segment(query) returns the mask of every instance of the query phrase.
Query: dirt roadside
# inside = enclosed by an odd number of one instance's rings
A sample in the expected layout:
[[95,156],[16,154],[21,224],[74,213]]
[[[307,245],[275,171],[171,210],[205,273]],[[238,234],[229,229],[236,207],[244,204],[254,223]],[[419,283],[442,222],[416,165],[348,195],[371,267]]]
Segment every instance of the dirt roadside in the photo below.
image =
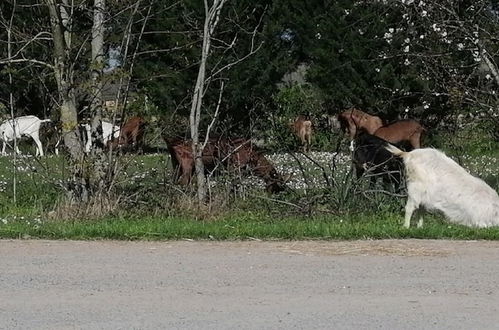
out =
[[329,241],[271,242],[248,241],[238,242],[199,242],[177,241],[155,242],[8,240],[7,240],[0,240],[0,329],[309,329],[496,329],[499,322],[499,242],[478,241],[400,240],[334,242]]

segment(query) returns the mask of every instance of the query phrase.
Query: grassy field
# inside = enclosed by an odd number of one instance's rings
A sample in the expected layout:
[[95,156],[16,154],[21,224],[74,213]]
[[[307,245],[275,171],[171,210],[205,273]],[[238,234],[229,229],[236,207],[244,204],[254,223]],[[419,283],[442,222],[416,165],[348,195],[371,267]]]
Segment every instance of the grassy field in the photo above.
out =
[[[267,154],[280,173],[292,176],[288,183],[289,191],[276,196],[267,195],[263,190],[263,183],[256,177],[238,176],[226,173],[210,179],[211,204],[202,210],[195,207],[193,188],[180,187],[172,183],[169,157],[163,153],[122,156],[114,193],[105,212],[86,213],[76,206],[65,203],[63,184],[67,174],[63,158],[50,155],[40,159],[27,155],[17,158],[15,167],[13,157],[0,157],[0,237],[9,238],[104,239],[347,239],[416,238],[499,239],[499,229],[473,229],[446,223],[440,214],[426,214],[424,228],[401,228],[405,198],[388,194],[381,185],[369,187],[367,178],[356,179],[352,174],[349,155],[346,150],[337,154],[330,152],[313,152],[307,155],[288,153]],[[494,189],[499,190],[499,149],[497,145],[484,152],[464,152],[450,148],[445,151],[471,172],[488,182]],[[16,183],[16,197],[14,202],[14,174]]]

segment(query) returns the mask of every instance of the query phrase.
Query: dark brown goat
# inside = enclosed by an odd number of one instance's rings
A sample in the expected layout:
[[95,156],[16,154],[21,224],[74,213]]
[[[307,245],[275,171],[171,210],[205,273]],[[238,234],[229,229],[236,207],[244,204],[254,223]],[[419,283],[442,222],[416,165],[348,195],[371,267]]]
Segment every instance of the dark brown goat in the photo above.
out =
[[[275,193],[282,191],[286,188],[285,181],[277,172],[273,165],[268,161],[262,153],[257,150],[250,140],[242,138],[231,139],[215,138],[210,138],[202,154],[203,164],[207,170],[214,170],[218,164],[222,164],[225,168],[241,170],[248,169],[255,175],[263,179],[266,185],[266,190],[270,192]],[[194,173],[194,161],[192,153],[192,141],[180,139],[166,139],[174,170],[174,178],[181,184],[187,185],[191,182],[193,171]]]
[[374,135],[387,141],[393,144],[408,144],[414,149],[421,148],[421,140],[422,134],[425,130],[420,123],[415,120],[411,119],[407,119],[394,122],[381,127],[377,129],[374,133]]

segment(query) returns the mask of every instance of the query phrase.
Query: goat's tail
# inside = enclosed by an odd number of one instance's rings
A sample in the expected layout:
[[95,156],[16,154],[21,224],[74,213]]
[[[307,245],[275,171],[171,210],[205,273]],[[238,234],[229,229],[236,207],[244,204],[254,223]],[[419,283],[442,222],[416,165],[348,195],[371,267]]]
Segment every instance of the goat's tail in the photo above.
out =
[[391,144],[387,143],[384,148],[394,155],[398,157],[403,157],[408,153]]

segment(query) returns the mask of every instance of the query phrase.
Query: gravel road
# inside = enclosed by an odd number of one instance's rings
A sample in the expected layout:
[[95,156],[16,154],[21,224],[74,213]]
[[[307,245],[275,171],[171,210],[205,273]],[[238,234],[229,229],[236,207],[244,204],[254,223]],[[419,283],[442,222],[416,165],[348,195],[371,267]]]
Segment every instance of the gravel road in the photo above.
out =
[[0,329],[499,329],[499,242],[406,240],[331,242],[314,241],[300,242],[200,242],[178,241],[156,242],[7,240],[0,240]]

